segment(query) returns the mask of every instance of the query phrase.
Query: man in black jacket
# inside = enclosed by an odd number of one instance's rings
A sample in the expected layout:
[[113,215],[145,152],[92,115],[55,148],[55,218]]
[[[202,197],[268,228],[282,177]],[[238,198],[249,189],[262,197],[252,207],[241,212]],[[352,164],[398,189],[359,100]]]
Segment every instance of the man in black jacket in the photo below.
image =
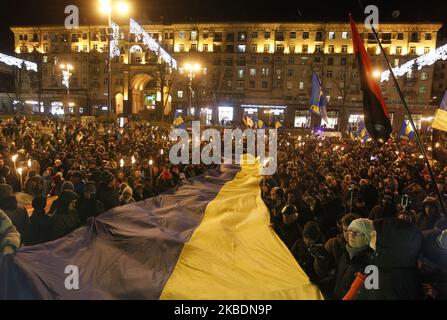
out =
[[103,203],[105,211],[109,210],[120,205],[118,193],[115,186],[115,178],[113,174],[106,170],[101,173],[100,177],[100,181],[97,194],[97,199]]
[[88,181],[84,186],[83,191],[80,198],[77,200],[76,207],[81,224],[85,224],[90,217],[95,217],[99,215],[105,211],[103,203],[97,199],[96,194],[96,186],[94,182]]
[[284,243],[290,250],[297,240],[302,238],[302,229],[298,222],[298,213],[297,208],[293,205],[286,205],[281,211],[282,221],[278,221],[274,223],[273,227],[275,231]]

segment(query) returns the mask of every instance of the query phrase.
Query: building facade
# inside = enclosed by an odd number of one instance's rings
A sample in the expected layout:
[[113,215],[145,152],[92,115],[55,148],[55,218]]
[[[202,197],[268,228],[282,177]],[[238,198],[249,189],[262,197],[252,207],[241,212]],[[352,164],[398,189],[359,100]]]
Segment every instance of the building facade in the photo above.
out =
[[[311,115],[309,111],[312,71],[319,75],[326,90],[329,102],[328,112],[330,129],[345,130],[361,117],[363,104],[358,66],[355,62],[349,23],[282,23],[230,23],[158,24],[144,25],[145,30],[178,61],[179,69],[173,70],[161,65],[155,54],[129,32],[129,26],[120,26],[119,46],[122,54],[112,62],[112,84],[113,106],[117,113],[139,113],[162,108],[160,100],[164,101],[165,110],[186,112],[190,109],[206,123],[232,121],[240,121],[243,115],[250,115],[254,120],[261,119],[271,127],[278,119],[291,127],[311,127]],[[17,55],[29,56],[38,51],[41,56],[41,96],[47,112],[99,113],[107,106],[107,26],[85,26],[70,31],[60,27],[13,27]],[[379,35],[392,63],[395,67],[436,49],[437,35],[441,24],[380,24]],[[399,78],[400,84],[417,125],[422,128],[436,110],[431,106],[434,69],[433,64]],[[380,83],[395,128],[399,128],[405,116],[392,81]],[[386,69],[386,65],[372,33],[359,25],[363,37],[374,66],[374,75],[380,79],[380,73]],[[69,90],[62,85],[60,64],[73,64]],[[198,65],[194,73],[184,66]]]

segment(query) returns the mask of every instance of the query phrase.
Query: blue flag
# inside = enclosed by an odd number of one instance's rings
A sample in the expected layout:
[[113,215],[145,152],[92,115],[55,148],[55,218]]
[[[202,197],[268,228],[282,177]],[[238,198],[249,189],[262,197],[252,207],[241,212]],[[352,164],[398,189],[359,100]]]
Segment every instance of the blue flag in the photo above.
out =
[[446,91],[442,100],[440,104],[440,108],[444,110],[447,110],[447,91]]
[[185,129],[186,127],[186,123],[184,122],[183,115],[179,112],[177,111],[175,114],[174,120],[173,124],[175,128],[181,129]]
[[317,74],[313,71],[312,86],[312,90],[310,102],[310,106],[311,111],[320,116],[325,123],[328,124],[327,110],[326,109],[328,102],[323,88]]
[[369,136],[368,132],[365,125],[365,122],[363,120],[359,123],[358,128],[357,135],[361,140],[361,141],[365,143],[367,140]]
[[407,140],[413,140],[415,134],[408,120],[403,120],[399,133],[399,137],[402,139]]

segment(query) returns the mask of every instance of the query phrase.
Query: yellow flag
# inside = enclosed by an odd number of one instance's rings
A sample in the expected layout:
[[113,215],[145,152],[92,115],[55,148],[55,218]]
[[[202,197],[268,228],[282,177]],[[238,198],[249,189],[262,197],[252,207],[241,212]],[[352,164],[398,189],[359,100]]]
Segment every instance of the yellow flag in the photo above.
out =
[[447,111],[441,110],[443,109],[438,109],[436,112],[432,125],[432,128],[435,129],[447,132]]

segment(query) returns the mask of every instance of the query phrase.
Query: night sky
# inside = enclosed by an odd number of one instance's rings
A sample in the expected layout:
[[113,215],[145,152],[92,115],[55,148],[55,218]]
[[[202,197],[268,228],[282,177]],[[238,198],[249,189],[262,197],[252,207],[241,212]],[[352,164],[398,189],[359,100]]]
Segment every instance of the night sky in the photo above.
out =
[[[391,22],[441,22],[447,24],[447,1],[441,0],[428,0],[417,2],[413,1],[391,0],[382,1],[364,0],[323,1],[315,0],[274,0],[269,3],[264,0],[241,0],[237,1],[209,0],[128,0],[137,11],[132,12],[132,16],[142,23],[151,21],[159,23],[162,15],[165,22],[175,22],[240,21],[311,21],[315,20],[324,21],[347,21],[349,11],[359,22],[363,15],[359,3],[368,4],[376,4],[380,8],[380,21]],[[106,23],[105,19],[97,10],[99,0],[2,0],[0,12],[0,52],[12,52],[12,33],[8,30],[11,25],[63,25],[65,18],[64,9],[66,5],[73,4],[80,8],[80,24]],[[393,17],[393,12],[399,11],[399,17]],[[443,34],[447,34],[447,26],[442,29]]]

